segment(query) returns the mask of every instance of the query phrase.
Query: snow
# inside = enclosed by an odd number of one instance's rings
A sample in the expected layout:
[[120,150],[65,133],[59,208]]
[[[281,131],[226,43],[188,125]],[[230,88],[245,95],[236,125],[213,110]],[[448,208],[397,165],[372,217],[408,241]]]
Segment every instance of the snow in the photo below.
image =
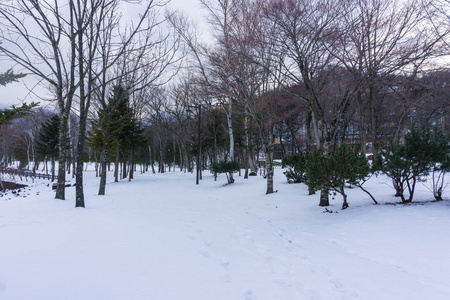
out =
[[[204,171],[200,185],[195,185],[195,174],[179,172],[135,174],[135,180],[113,183],[109,174],[106,196],[97,196],[98,181],[93,170],[85,172],[85,195],[87,208],[74,208],[74,186],[66,189],[67,200],[56,200],[48,181],[28,182],[27,197],[6,195],[0,199],[0,300],[49,299],[105,299],[216,300],[376,299],[450,299],[450,241],[447,237],[450,226],[450,201],[421,203],[413,205],[373,205],[369,197],[358,189],[348,190],[350,209],[340,210],[342,200],[338,195],[329,208],[334,213],[323,213],[324,209],[318,206],[319,195],[308,196],[306,187],[301,184],[287,184],[281,169],[276,169],[275,194],[265,195],[265,180],[259,176],[245,180],[237,175],[235,184],[225,185],[226,179],[221,175],[215,183],[212,175]],[[386,178],[380,177],[369,180],[367,187],[381,203],[398,201]],[[430,200],[433,194],[419,184],[415,200]]]

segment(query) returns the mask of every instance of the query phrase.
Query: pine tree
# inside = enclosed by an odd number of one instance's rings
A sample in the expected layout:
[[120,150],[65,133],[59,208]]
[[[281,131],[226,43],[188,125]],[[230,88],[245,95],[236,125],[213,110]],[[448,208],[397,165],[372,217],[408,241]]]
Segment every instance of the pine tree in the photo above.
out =
[[59,153],[59,133],[60,117],[57,115],[53,115],[47,122],[43,123],[36,142],[36,151],[41,155],[49,157],[51,160],[51,165],[52,181],[54,180],[55,174],[55,161],[58,157]]
[[365,179],[369,174],[371,170],[367,159],[364,153],[359,153],[359,151],[350,148],[343,144],[332,153],[328,161],[328,167],[331,173],[331,188],[343,196],[343,202],[342,209],[348,208],[347,196],[345,192],[345,185],[347,184],[356,186],[360,186],[360,182],[365,180]]
[[[438,133],[427,126],[417,126],[413,124],[408,132],[405,136],[405,141],[404,145],[395,145],[391,144],[389,148],[381,152],[376,162],[376,169],[383,173],[392,179],[393,185],[396,192],[395,196],[400,197],[403,203],[408,203],[412,202],[417,182],[425,181],[427,175],[429,175],[439,162],[437,161],[442,161],[444,169],[446,164],[446,154],[448,157],[448,144],[442,134]],[[404,192],[407,188],[409,196],[407,198]],[[435,197],[439,196],[438,189]]]
[[[141,124],[134,118],[134,114],[133,110],[129,106],[129,102],[123,103],[123,107],[119,110],[122,114],[122,127],[120,132],[118,136],[119,140],[120,149],[124,155],[124,165],[126,161],[125,156],[129,156],[129,163],[130,167],[129,174],[129,180],[133,179],[133,167],[134,163],[133,158],[135,153],[138,149],[142,147],[146,147],[147,143],[144,133],[144,129]],[[126,168],[122,168],[124,169],[124,176]]]
[[360,153],[358,149],[352,149],[345,145],[338,147],[327,159],[321,150],[316,150],[310,154],[306,162],[306,170],[307,184],[310,189],[315,191],[323,189],[327,187],[343,196],[343,202],[342,209],[348,208],[347,194],[345,192],[345,185],[353,185],[359,187],[371,196],[372,200],[377,203],[370,193],[361,187],[371,172],[370,166],[364,153]]
[[[405,137],[405,150],[406,158],[410,161],[410,165],[412,176],[412,183],[407,185],[410,193],[410,203],[412,200],[412,196],[414,193],[414,188],[416,181],[426,181],[425,175],[426,176],[433,172],[433,193],[436,200],[442,200],[443,181],[445,174],[449,169],[448,163],[449,163],[450,150],[449,139],[442,131],[435,129],[434,130],[428,126],[417,126],[413,124],[409,132]],[[441,180],[441,185],[435,179],[436,172],[440,172]]]
[[233,173],[235,173],[239,171],[240,167],[239,163],[235,161],[222,160],[222,161],[212,163],[211,167],[211,171],[218,174],[225,173],[227,176],[227,180],[228,184],[230,184],[234,183]]
[[297,153],[287,157],[282,158],[282,168],[289,168],[284,173],[289,183],[290,182],[297,183],[301,183],[306,181],[306,156],[302,153]]
[[0,74],[0,85],[5,86],[9,83],[19,81],[17,80],[26,76],[26,74],[14,74],[12,70],[10,69],[5,72],[6,73]]
[[445,175],[450,172],[450,159],[449,142],[447,142],[446,146],[446,154],[438,158],[432,172],[432,181],[433,195],[436,201],[440,201],[443,200],[443,192],[445,185]]
[[[97,119],[93,120],[92,123],[91,129],[88,133],[86,141],[93,149],[101,154],[100,161],[101,169],[100,176],[99,195],[105,195],[106,183],[106,178],[107,174],[106,169],[107,163],[112,160],[112,156],[119,151],[120,141],[120,135],[123,128],[124,127],[123,108],[127,106],[129,101],[128,92],[120,85],[114,87],[111,94],[108,98],[107,101],[97,113]],[[116,172],[118,169],[118,163],[115,164]]]
[[[109,98],[109,104],[107,109],[102,109],[97,112],[97,118],[92,121],[91,125],[91,129],[88,133],[87,139],[87,144],[96,151],[100,153],[104,150],[105,140],[105,136],[109,137],[106,143],[108,146],[108,158],[110,158],[110,154],[114,153],[114,152],[118,147],[119,142],[118,137],[122,129],[123,125],[121,118],[121,114],[119,108],[115,107],[115,94],[113,91],[113,96]],[[106,111],[111,109],[111,112]]]
[[31,112],[32,108],[36,107],[40,103],[36,103],[32,102],[31,104],[22,104],[22,106],[18,107],[17,107],[13,105],[10,109],[6,109],[0,110],[0,125],[10,124],[12,120],[25,116]]
[[[306,175],[307,179],[306,183],[308,186],[310,194],[317,191],[322,189],[326,190],[327,195],[329,191],[328,187],[330,180],[330,171],[328,168],[327,158],[325,158],[321,149],[316,149],[308,155],[306,162]],[[320,202],[319,206],[329,206],[329,202],[325,203]]]

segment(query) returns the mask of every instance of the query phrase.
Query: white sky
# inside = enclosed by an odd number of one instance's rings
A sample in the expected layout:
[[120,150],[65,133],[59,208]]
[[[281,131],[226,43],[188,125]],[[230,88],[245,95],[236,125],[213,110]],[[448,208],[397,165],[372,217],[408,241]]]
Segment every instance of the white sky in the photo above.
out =
[[[25,78],[20,80],[20,82],[9,83],[6,87],[0,85],[0,108],[5,108],[14,105],[19,105],[24,102],[30,103],[31,101],[40,102],[41,106],[49,105],[52,103],[42,101],[36,94],[48,98],[49,94],[46,89],[40,86],[36,86],[39,80],[30,75]],[[169,7],[180,10],[181,11],[200,24],[203,22],[203,14],[199,0],[170,0]],[[16,65],[13,61],[7,60],[0,58],[0,74],[11,68],[17,73],[22,72],[27,73],[21,67]],[[131,15],[135,14],[131,11]],[[124,13],[125,17],[128,13]],[[29,92],[32,88],[33,92]],[[134,5],[132,6],[139,7]]]

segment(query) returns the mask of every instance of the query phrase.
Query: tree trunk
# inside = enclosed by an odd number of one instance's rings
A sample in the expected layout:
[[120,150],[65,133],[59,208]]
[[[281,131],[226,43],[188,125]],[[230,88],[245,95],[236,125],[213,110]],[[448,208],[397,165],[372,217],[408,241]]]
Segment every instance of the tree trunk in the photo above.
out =
[[340,192],[343,197],[343,203],[342,208],[343,210],[349,207],[347,200],[347,196],[344,191],[344,189],[342,186],[340,189]]
[[109,145],[110,131],[110,110],[106,110],[105,112],[106,114],[105,119],[106,121],[103,140],[103,148],[101,158],[101,165],[102,169],[101,170],[100,179],[99,190],[98,195],[105,195],[106,186],[107,172],[107,167],[109,151],[110,143]]
[[245,139],[244,158],[245,170],[244,179],[248,179],[249,173],[249,155],[250,150],[249,145],[249,132],[248,121],[248,117],[246,116],[244,120],[245,120]]
[[134,152],[130,151],[130,159],[129,176],[129,180],[130,182],[133,178],[134,180],[134,170],[133,163],[134,165],[133,158],[133,153]]
[[154,166],[154,161],[152,148],[153,147],[149,146],[150,157],[150,161],[152,170],[152,173],[155,174],[156,172]]
[[57,187],[55,195],[55,199],[65,200],[65,185],[66,171],[65,169],[66,161],[67,133],[67,127],[68,113],[61,116],[61,120],[59,132],[59,148],[58,171],[58,176]]
[[320,200],[319,206],[323,207],[331,205],[329,203],[329,188],[327,187],[325,187],[321,189]]
[[119,159],[120,155],[119,148],[116,149],[115,162],[114,176],[115,180],[113,181],[118,182],[119,180],[119,163],[120,165]]
[[274,147],[273,142],[274,136],[273,131],[273,127],[271,127],[268,131],[268,133],[266,137],[262,136],[263,143],[263,147],[266,161],[265,160],[265,164],[267,169],[266,179],[267,177],[267,185],[266,194],[269,194],[274,193],[273,176],[274,178],[273,157],[273,151]]
[[365,153],[366,149],[366,137],[365,126],[364,109],[362,95],[361,91],[358,91],[358,107],[360,126],[359,130],[360,138],[361,148]]
[[39,163],[37,162],[37,158],[35,154],[35,151],[34,146],[32,150],[33,156],[33,168],[32,172],[34,177],[36,176],[36,170],[38,169]]
[[51,168],[51,182],[54,182],[55,178],[55,159],[56,158],[52,157]]
[[249,148],[248,155],[248,159],[250,170],[253,172],[257,172],[257,165],[255,159],[255,157],[254,148]]
[[315,113],[311,113],[311,122],[314,136],[315,144],[315,148],[318,149],[321,147],[320,135],[319,131],[319,127],[317,123],[317,119],[314,114]]
[[[442,195],[444,184],[445,171],[442,170],[440,171],[433,170],[432,174],[433,194],[436,201],[441,201],[443,200]],[[436,179],[436,175],[437,171],[439,174]]]
[[[76,191],[76,200],[75,207],[85,207],[84,195],[83,186],[83,168],[84,162],[83,158],[84,148],[86,133],[86,114],[83,114],[80,118],[80,122],[77,148],[76,159],[76,173],[75,175],[76,179],[76,183],[75,187]],[[82,111],[82,109],[79,110]]]
[[409,194],[409,197],[407,201],[405,202],[410,203],[411,203],[413,199],[415,188],[415,187],[417,180],[415,174],[412,179],[412,186],[409,182],[409,179],[407,182]]
[[371,122],[370,122],[372,138],[372,151],[374,155],[378,153],[378,146],[376,130],[376,126],[375,105],[375,98],[374,100],[375,95],[374,78],[370,78],[371,82],[369,88],[369,98],[370,110]]
[[[404,190],[403,183],[402,185],[401,179],[397,179],[393,178],[392,180],[393,184],[393,186],[396,192],[395,197],[403,197]],[[405,198],[401,198],[403,199]]]
[[124,161],[122,163],[122,175],[121,179],[123,179],[127,177],[127,170],[126,163],[127,163],[125,158],[124,156]]
[[[327,183],[328,185],[326,185],[321,189],[320,200],[319,206],[329,206],[329,188],[330,190],[329,183]],[[329,142],[325,141],[324,140],[323,146],[324,156],[327,157],[330,155],[330,148],[331,146]]]
[[228,130],[230,142],[229,155],[230,153],[230,160],[234,160],[234,133],[232,123],[232,99],[230,99],[229,104],[229,110],[226,114]]
[[110,146],[106,145],[104,145],[103,154],[102,152],[101,159],[101,166],[100,181],[98,195],[105,195],[106,183],[107,173],[107,169],[106,167],[107,163],[108,149],[105,148]]
[[[72,167],[75,171],[76,165],[76,163],[74,159],[72,161]],[[73,173],[72,176],[73,179],[75,177]],[[75,152],[74,148],[72,152],[75,153]]]

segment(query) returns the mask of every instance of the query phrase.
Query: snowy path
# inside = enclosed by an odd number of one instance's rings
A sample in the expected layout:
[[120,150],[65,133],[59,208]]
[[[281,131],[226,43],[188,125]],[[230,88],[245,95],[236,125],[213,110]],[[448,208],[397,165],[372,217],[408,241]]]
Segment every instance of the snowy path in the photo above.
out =
[[[264,180],[258,176],[245,180],[238,178],[232,186],[223,186],[224,178],[215,183],[208,173],[197,187],[193,174],[176,173],[138,175],[133,182],[110,183],[107,187],[107,196],[96,196],[97,180],[88,172],[86,176],[86,209],[74,209],[73,190],[67,190],[68,201],[53,200],[53,192],[43,185],[38,185],[27,198],[0,199],[0,299],[107,299],[216,300],[377,299],[450,299],[450,243],[446,238],[450,225],[449,202],[420,206],[374,206],[358,191],[350,191],[350,210],[331,214],[322,212],[316,195],[308,197],[305,186],[285,184],[282,173],[277,174],[276,194],[264,196]],[[392,202],[391,190],[378,183],[378,194]],[[338,198],[331,209],[336,210],[341,205]]]

